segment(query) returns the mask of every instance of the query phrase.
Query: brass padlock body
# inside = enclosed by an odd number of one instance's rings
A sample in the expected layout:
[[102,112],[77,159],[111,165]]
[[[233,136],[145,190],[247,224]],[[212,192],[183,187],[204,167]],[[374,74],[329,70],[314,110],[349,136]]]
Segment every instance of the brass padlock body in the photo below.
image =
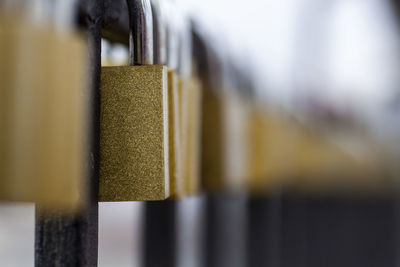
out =
[[194,75],[192,75],[187,84],[187,93],[183,96],[186,100],[183,104],[183,118],[186,122],[186,138],[182,141],[186,143],[182,146],[185,148],[183,160],[183,165],[184,167],[182,171],[184,176],[184,191],[186,195],[194,195],[200,191],[200,146],[201,108],[201,99],[202,97],[201,84],[198,78]]
[[85,194],[82,181],[85,174],[84,168],[86,136],[87,125],[85,104],[86,72],[86,45],[79,35],[71,34],[61,35],[52,30],[39,27],[22,19],[18,20],[8,18],[0,21],[0,59],[2,63],[0,69],[0,146],[0,199],[12,201],[24,201],[35,202],[42,207],[74,209],[79,207]]
[[180,113],[179,104],[178,79],[174,70],[172,69],[168,69],[168,90],[169,124],[169,147],[170,189],[170,193],[172,198],[178,199],[183,196],[183,179],[181,171],[182,164],[181,161],[180,152],[181,148],[180,143],[180,127],[181,125],[180,120],[181,116]]
[[224,173],[223,160],[224,146],[223,137],[224,133],[223,124],[223,116],[222,96],[205,85],[203,88],[202,111],[201,122],[202,120],[201,137],[201,186],[206,190],[217,190],[223,188],[224,185],[222,179]]
[[101,77],[101,126],[100,141],[101,149],[99,195],[99,201],[111,201],[164,200],[170,196],[169,174],[168,91],[167,70],[165,66],[151,65],[145,66],[135,66],[103,67]]

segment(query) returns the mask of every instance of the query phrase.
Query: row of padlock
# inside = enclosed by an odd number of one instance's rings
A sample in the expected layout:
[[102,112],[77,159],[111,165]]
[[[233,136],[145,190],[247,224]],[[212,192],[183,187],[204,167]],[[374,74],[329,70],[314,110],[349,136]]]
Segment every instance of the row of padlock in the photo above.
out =
[[[210,59],[208,74],[201,76],[200,62],[203,58],[192,59],[192,37],[190,23],[169,1],[128,0],[129,24],[129,66],[110,66],[102,68],[101,81],[99,201],[137,201],[178,199],[201,191],[232,190],[249,190],[256,193],[282,187],[301,191],[334,192],[352,192],[359,189],[377,192],[393,188],[393,176],[385,153],[375,140],[360,135],[328,133],[280,110],[265,107],[262,102],[238,93],[244,89],[241,82],[221,83],[210,82],[218,72],[213,72],[218,65]],[[79,207],[84,201],[86,191],[83,185],[88,138],[88,95],[86,91],[86,46],[81,37],[72,31],[72,22],[64,16],[47,16],[47,1],[39,1],[43,6],[37,6],[39,16],[31,18],[6,6],[0,20],[0,58],[4,63],[0,68],[0,124],[3,129],[0,133],[0,198],[6,200],[30,201],[56,207]],[[65,3],[60,0],[58,9],[65,8]],[[210,44],[204,41],[204,46],[209,48]],[[74,10],[72,3],[68,10]],[[353,148],[349,142],[358,146]]]
[[[308,111],[297,107],[282,107],[257,95],[257,91],[252,88],[262,84],[247,83],[245,77],[237,81],[238,72],[229,64],[229,60],[218,54],[218,50],[207,42],[203,42],[208,51],[208,72],[203,78],[202,142],[201,175],[203,188],[213,191],[218,190],[247,191],[257,195],[277,190],[296,194],[327,195],[353,195],[373,194],[383,196],[389,195],[396,190],[397,160],[400,156],[396,150],[397,145],[388,139],[377,135],[362,121],[340,111],[336,112],[330,107],[319,103],[310,106]],[[222,75],[228,71],[229,75]],[[216,77],[213,73],[220,73]]]
[[188,22],[165,1],[128,1],[130,24],[129,52],[130,66],[121,66],[103,67],[101,91],[102,98],[101,115],[101,134],[100,138],[101,156],[99,200],[106,201],[162,200],[170,197],[178,198],[197,192],[199,183],[198,158],[199,137],[200,93],[199,84],[191,70],[191,55],[190,30]]
[[372,194],[385,195],[394,190],[396,185],[395,170],[391,165],[396,158],[389,156],[388,149],[376,139],[357,131],[357,129],[335,129],[335,124],[329,132],[319,126],[304,122],[298,117],[290,114],[281,109],[267,108],[263,105],[231,93],[217,93],[213,90],[205,89],[203,92],[204,100],[202,136],[202,178],[203,186],[211,190],[249,191],[253,194],[264,194],[271,191],[280,190],[297,194],[322,194],[347,195]]

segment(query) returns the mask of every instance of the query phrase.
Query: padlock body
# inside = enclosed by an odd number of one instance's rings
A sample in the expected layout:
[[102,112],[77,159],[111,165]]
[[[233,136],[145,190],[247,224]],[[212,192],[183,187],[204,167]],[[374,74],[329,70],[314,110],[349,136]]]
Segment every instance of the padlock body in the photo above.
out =
[[184,96],[183,111],[184,109],[183,118],[186,122],[186,137],[183,141],[185,142],[184,148],[185,148],[183,160],[184,170],[183,168],[184,178],[184,191],[186,195],[194,195],[200,191],[200,147],[201,107],[201,101],[202,95],[201,84],[198,78],[193,74],[188,81],[186,93]]
[[179,107],[178,84],[178,79],[176,74],[173,69],[168,69],[168,87],[169,129],[169,155],[170,193],[172,198],[178,199],[183,196],[183,179],[181,171],[180,172],[182,166],[180,154],[180,122]]
[[74,209],[79,207],[85,192],[82,181],[85,174],[84,167],[87,139],[87,111],[85,107],[86,91],[86,44],[80,37],[73,34],[61,35],[49,29],[39,27],[22,20],[1,20],[0,25],[0,59],[2,63],[0,70],[0,146],[0,199],[11,201],[22,201],[35,202],[42,207]]
[[103,67],[101,77],[101,97],[100,170],[99,201],[109,201],[164,200],[170,196],[169,157],[168,85],[167,76],[167,69],[163,66],[150,65],[146,66]]
[[206,190],[213,191],[218,190],[224,187],[223,179],[224,171],[223,159],[225,144],[223,141],[223,136],[225,132],[223,126],[223,113],[222,96],[205,84],[203,87],[203,95],[201,107],[202,110],[201,121],[202,126],[201,131],[201,186]]

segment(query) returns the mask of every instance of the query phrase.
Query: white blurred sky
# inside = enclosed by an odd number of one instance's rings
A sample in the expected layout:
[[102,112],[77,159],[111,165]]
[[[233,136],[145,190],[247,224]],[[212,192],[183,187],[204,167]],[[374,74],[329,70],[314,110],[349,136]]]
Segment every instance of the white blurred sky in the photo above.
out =
[[[340,102],[346,101],[362,106],[375,105],[380,101],[385,101],[394,88],[398,88],[399,53],[400,49],[397,29],[388,0],[333,0],[329,1],[311,0],[249,0],[245,1],[233,0],[175,0],[200,22],[221,47],[221,52],[229,51],[243,67],[252,62],[256,67],[255,72],[260,82],[260,92],[279,101],[290,102],[295,97],[309,93],[324,95],[330,101]],[[323,89],[323,94],[314,91]]]

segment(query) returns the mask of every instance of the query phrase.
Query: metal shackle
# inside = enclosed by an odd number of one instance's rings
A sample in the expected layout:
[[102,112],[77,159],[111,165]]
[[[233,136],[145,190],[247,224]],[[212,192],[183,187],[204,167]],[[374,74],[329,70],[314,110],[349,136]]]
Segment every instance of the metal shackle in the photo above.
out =
[[161,0],[151,0],[151,4],[153,19],[153,39],[154,41],[153,48],[154,64],[159,65],[167,65],[167,29],[165,9],[165,5],[163,5]]
[[129,15],[129,39],[130,65],[151,65],[154,63],[153,52],[153,20],[152,11],[151,7],[150,0],[127,0],[127,3]]
[[188,18],[181,8],[180,10],[177,6],[176,13],[176,21],[178,44],[178,62],[177,71],[180,76],[186,79],[190,76],[191,72],[192,62],[192,41],[191,28],[191,24]]
[[176,70],[178,66],[179,55],[178,57],[178,39],[176,23],[175,5],[170,1],[166,0],[162,0],[162,6],[165,11],[166,34],[166,42],[167,64],[168,68]]

